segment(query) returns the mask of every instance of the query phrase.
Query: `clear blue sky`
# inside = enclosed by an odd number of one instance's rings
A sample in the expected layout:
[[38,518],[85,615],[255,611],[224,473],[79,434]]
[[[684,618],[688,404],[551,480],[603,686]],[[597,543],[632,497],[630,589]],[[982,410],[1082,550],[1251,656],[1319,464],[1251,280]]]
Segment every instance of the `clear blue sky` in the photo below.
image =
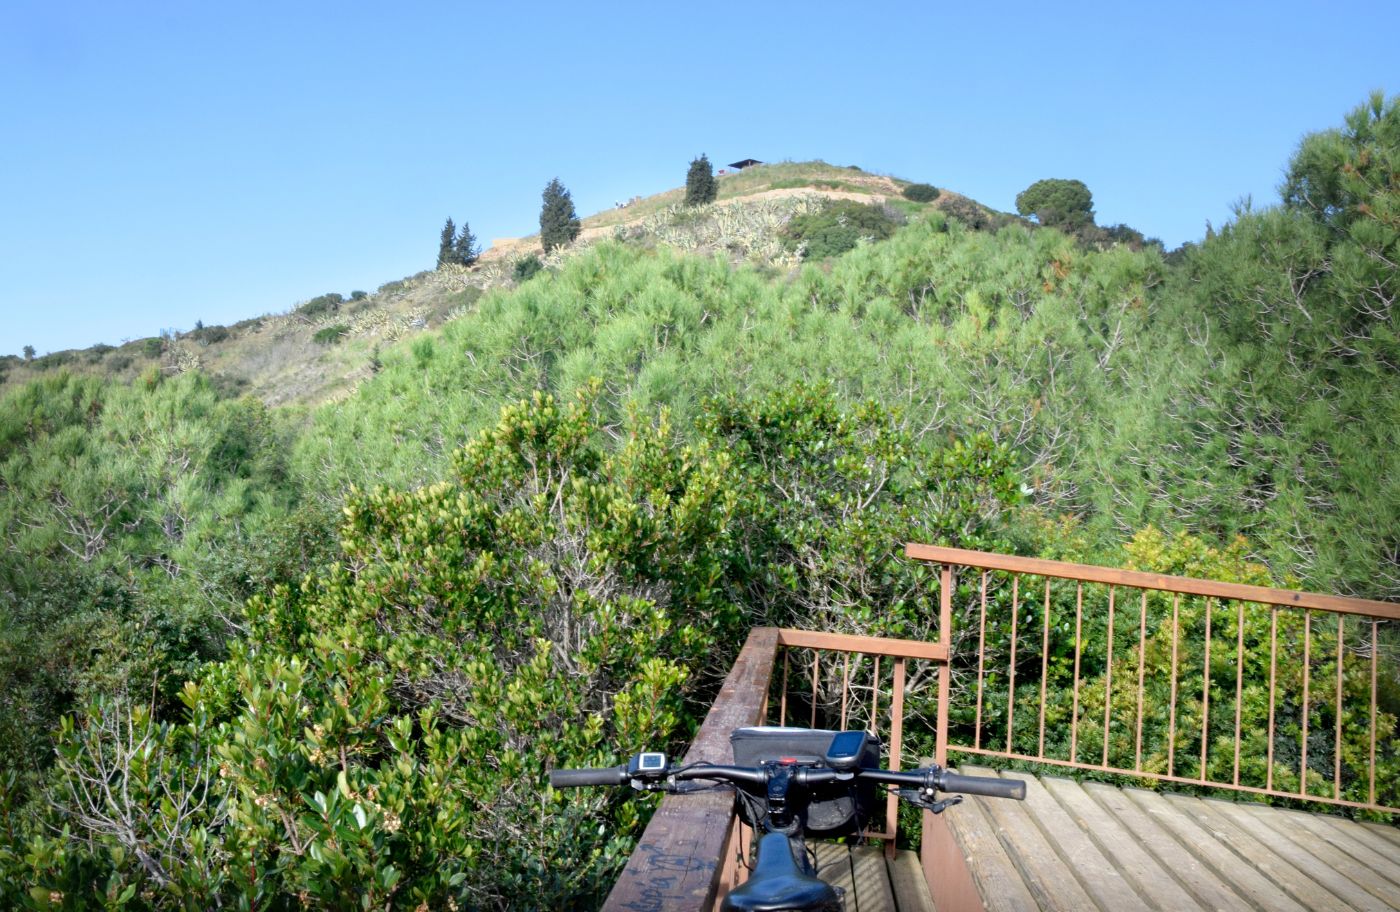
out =
[[1303,133],[1334,126],[1373,89],[1400,93],[1400,2],[1138,4],[1012,3],[603,4],[70,2],[8,0],[0,6],[0,354],[33,344],[40,353],[279,312],[321,292],[369,289],[432,265],[443,218],[466,219],[480,239],[533,233],[544,183],[557,174],[583,214],[682,183],[688,160],[703,151],[715,162],[820,158],[944,186],[1009,211],[1019,190],[1041,177],[1073,177],[1090,185],[1101,225],[1125,222],[1174,246],[1228,219],[1233,201],[1273,202],[1286,161]]

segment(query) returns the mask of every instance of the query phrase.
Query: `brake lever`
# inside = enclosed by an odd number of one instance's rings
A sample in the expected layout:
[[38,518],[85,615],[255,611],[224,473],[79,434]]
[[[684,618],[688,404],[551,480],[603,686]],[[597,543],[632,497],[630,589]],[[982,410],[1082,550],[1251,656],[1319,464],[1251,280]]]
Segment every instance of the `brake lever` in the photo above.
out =
[[935,814],[939,814],[951,807],[963,801],[963,795],[953,795],[941,800],[934,800],[930,797],[925,797],[925,791],[921,789],[899,789],[898,796],[903,800],[917,807],[928,810]]

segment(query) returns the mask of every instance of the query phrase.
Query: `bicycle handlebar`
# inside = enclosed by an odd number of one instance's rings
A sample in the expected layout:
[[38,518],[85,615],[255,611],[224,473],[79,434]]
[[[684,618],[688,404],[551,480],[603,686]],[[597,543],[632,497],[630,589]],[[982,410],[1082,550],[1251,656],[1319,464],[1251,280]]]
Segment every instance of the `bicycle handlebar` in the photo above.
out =
[[986,777],[968,776],[949,772],[944,770],[938,785],[940,791],[1023,800],[1026,795],[1027,785],[1023,780]]
[[556,788],[613,785],[621,785],[628,780],[626,765],[608,768],[554,769],[549,770],[550,785]]
[[[1022,780],[960,775],[937,767],[904,771],[865,769],[842,771],[819,767],[800,767],[793,772],[798,785],[809,786],[830,782],[859,779],[916,789],[930,789],[944,792],[1023,800],[1026,794],[1026,783]],[[669,778],[673,782],[706,779],[763,787],[768,781],[769,773],[763,768],[698,763],[692,766],[662,771],[650,778],[657,780]],[[627,765],[608,768],[549,770],[550,784],[556,788],[619,785],[627,783],[630,777]]]

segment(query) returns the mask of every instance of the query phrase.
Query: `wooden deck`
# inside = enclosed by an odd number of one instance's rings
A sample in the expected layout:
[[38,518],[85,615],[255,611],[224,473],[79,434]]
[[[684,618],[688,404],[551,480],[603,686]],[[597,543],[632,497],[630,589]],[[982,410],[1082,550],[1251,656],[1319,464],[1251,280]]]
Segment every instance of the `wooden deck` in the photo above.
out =
[[934,912],[934,906],[915,852],[901,851],[892,859],[886,859],[882,848],[870,845],[851,847],[829,843],[812,843],[811,847],[817,856],[818,875],[824,880],[845,891],[845,907],[848,912]]
[[[1024,802],[969,797],[943,815],[964,856],[988,912],[1035,910],[1344,910],[1400,910],[1400,830],[1340,818],[1243,803],[1008,772],[999,775],[1025,779],[1029,789]],[[965,765],[961,771],[972,775],[998,775],[990,770]]]

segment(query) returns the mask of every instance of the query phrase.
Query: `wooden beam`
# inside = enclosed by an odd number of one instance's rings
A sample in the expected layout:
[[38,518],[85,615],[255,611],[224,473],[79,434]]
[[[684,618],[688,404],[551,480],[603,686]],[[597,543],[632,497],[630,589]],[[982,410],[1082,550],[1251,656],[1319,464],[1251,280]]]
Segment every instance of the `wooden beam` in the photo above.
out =
[[[711,908],[719,889],[722,870],[721,859],[730,838],[734,816],[732,793],[726,790],[664,797],[602,909],[620,912],[643,909],[658,912],[695,912]],[[753,628],[682,763],[688,764],[702,761],[725,764],[734,762],[728,735],[735,729],[761,723],[778,643],[778,631],[774,628]]]
[[907,640],[799,630],[783,628],[778,630],[778,645],[786,647],[807,648],[843,652],[852,652],[891,657],[946,661],[948,657],[948,648],[946,644]]
[[1283,606],[1400,620],[1400,604],[1299,591],[1295,591],[1104,567],[912,543],[905,546],[905,556],[921,561],[1058,578]]

